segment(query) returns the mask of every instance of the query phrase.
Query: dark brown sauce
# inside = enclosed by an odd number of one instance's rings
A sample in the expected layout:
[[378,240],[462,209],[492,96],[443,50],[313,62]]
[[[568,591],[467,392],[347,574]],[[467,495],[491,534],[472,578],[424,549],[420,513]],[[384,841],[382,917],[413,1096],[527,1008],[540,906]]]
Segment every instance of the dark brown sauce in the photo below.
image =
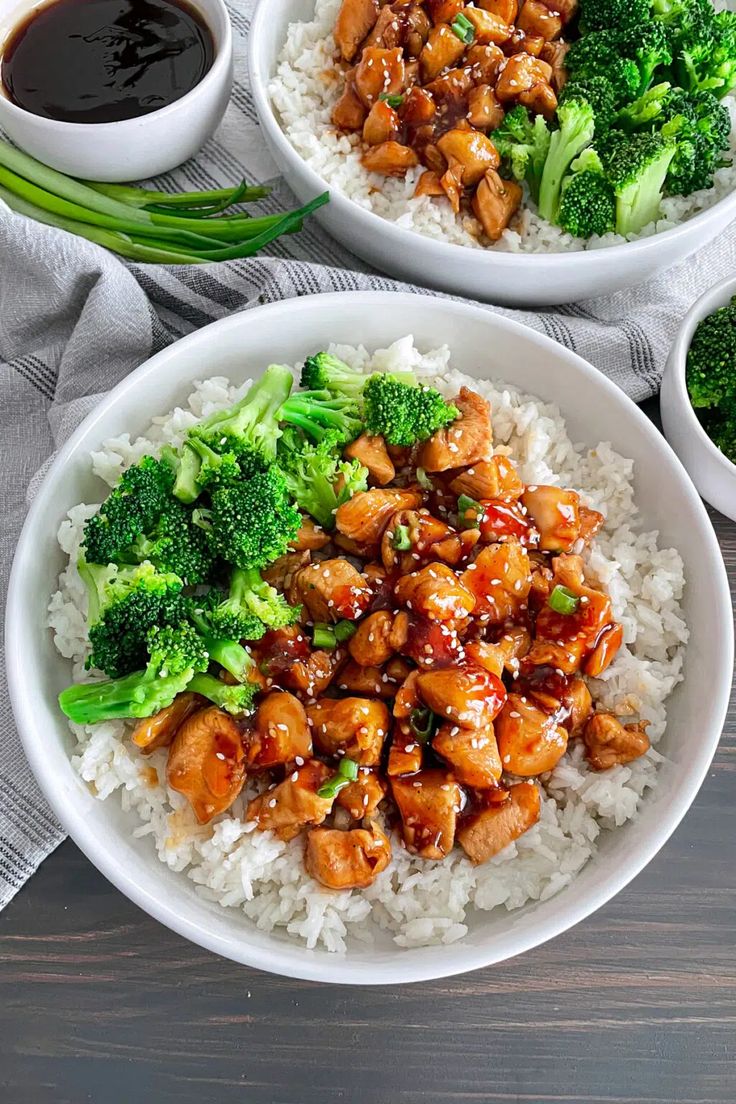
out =
[[12,102],[34,114],[62,121],[89,123],[113,122],[145,115],[178,100],[198,84],[213,64],[214,45],[211,33],[196,11],[180,0],[58,0],[36,10],[12,32],[5,47],[0,72],[4,89]]

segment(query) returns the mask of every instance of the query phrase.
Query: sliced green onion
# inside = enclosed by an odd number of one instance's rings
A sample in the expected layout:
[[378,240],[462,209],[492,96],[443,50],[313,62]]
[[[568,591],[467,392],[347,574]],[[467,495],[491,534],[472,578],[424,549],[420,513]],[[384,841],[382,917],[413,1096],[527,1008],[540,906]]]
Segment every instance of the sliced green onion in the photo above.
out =
[[568,615],[575,613],[580,602],[580,598],[567,588],[561,585],[556,585],[552,591],[548,599],[548,604],[551,609],[559,614]]
[[451,29],[461,42],[468,44],[472,43],[475,37],[475,30],[471,21],[463,13],[458,13],[451,24]]
[[333,630],[336,640],[341,643],[348,640],[354,635],[357,630],[357,625],[352,621],[345,619],[336,623]]
[[324,799],[334,799],[341,790],[351,782],[356,780],[358,776],[358,764],[350,758],[345,757],[340,761],[337,772],[332,778],[327,780],[320,788],[317,792],[317,796]]
[[393,108],[398,108],[404,103],[404,96],[400,94],[395,94],[381,93],[379,96],[379,100],[386,103]]
[[425,490],[432,490],[433,485],[424,468],[418,467],[416,470],[417,483]]
[[[483,507],[480,502],[462,493],[458,498],[457,509],[460,518],[464,528],[472,528],[476,527],[483,513]],[[468,517],[469,514],[473,516]]]
[[392,536],[392,544],[393,548],[399,551],[407,551],[411,549],[412,543],[408,526],[402,524],[398,524],[395,529]]
[[322,649],[333,650],[337,644],[337,639],[335,631],[333,627],[325,623],[315,623],[313,627],[312,640],[314,647]]
[[410,716],[410,726],[416,737],[419,742],[424,743],[428,742],[433,735],[437,725],[437,716],[428,708],[418,708],[413,710]]

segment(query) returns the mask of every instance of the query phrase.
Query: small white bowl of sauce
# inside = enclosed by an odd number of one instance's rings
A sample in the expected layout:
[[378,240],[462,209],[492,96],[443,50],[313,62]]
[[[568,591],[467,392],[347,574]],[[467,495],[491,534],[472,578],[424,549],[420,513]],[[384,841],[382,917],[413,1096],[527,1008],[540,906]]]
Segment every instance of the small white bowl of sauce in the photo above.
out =
[[17,145],[44,163],[71,176],[108,182],[139,180],[169,170],[195,154],[217,127],[228,103],[232,84],[232,34],[224,0],[59,0],[0,2],[0,125]]

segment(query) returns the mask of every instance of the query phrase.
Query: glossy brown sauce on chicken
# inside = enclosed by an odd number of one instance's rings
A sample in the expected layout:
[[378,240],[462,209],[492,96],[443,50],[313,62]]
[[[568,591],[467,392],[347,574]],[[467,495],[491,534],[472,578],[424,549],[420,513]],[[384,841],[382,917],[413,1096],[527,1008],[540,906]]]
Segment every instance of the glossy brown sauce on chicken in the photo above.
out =
[[[202,824],[232,807],[247,778],[259,780],[261,792],[248,803],[245,817],[285,841],[304,835],[306,869],[322,884],[334,889],[367,887],[390,861],[392,826],[406,849],[426,859],[441,860],[459,845],[474,864],[486,861],[530,828],[540,816],[539,777],[554,768],[572,740],[581,740],[594,770],[630,761],[647,751],[646,723],[623,725],[614,715],[595,712],[586,679],[605,672],[622,642],[623,630],[614,618],[609,597],[587,578],[580,552],[593,542],[603,516],[583,506],[577,492],[560,487],[525,485],[506,455],[494,455],[490,407],[484,398],[464,388],[454,400],[461,418],[412,450],[387,448],[381,438],[361,436],[345,450],[368,467],[371,486],[339,507],[331,534],[306,518],[292,551],[269,567],[268,577],[302,613],[302,623],[270,632],[252,646],[260,687],[255,715],[239,722],[189,693],[137,727],[132,740],[145,752],[169,744],[168,784],[185,795]],[[339,626],[342,639],[320,648],[313,639],[315,624]]]

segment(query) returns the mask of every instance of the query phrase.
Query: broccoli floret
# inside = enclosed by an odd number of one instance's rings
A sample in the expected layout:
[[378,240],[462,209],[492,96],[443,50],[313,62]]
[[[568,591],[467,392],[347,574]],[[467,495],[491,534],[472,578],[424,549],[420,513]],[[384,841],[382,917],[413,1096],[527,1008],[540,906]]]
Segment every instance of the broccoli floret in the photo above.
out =
[[364,391],[364,413],[366,428],[370,434],[383,436],[386,442],[393,445],[406,447],[427,439],[436,431],[459,417],[459,410],[452,404],[447,402],[438,391],[425,385],[408,386],[395,376],[388,374],[374,374],[369,380]]
[[341,442],[346,443],[358,436],[363,428],[359,401],[352,396],[339,394],[326,390],[299,392],[291,396],[283,405],[280,412],[280,419],[289,425],[297,427],[315,442],[319,442],[329,434],[339,438]]
[[[226,670],[239,682],[245,682],[254,665],[252,657],[236,635],[223,635],[212,623],[206,612],[193,608],[190,615],[197,632],[200,633],[203,646],[210,659]],[[260,636],[265,629],[261,626]]]
[[729,460],[736,464],[736,395],[724,400],[716,408],[699,411],[699,417],[708,435],[716,446],[720,449]]
[[239,604],[231,602],[227,591],[213,588],[206,595],[198,596],[192,599],[192,620],[199,625],[199,618],[205,618],[208,634],[216,638],[252,641],[260,639],[266,631],[264,622],[249,610]]
[[[240,478],[243,473],[235,452],[230,450],[216,452],[206,441],[191,436],[183,445],[178,460],[176,480],[173,489],[174,496],[183,503],[191,504],[198,498],[202,490],[211,486],[226,485]],[[251,474],[253,465],[246,461],[247,474]]]
[[155,523],[170,498],[175,476],[170,463],[145,455],[139,462],[125,471],[96,514],[85,523],[83,544],[88,562],[106,564],[115,561],[123,550],[133,543],[140,534],[148,532]]
[[584,78],[577,78],[569,80],[565,85],[560,96],[561,103],[573,98],[588,100],[594,112],[594,132],[596,136],[603,134],[611,127],[616,116],[616,96],[610,80],[603,76],[592,76]]
[[616,196],[616,232],[624,236],[638,232],[659,217],[664,184],[668,169],[676,150],[675,143],[659,134],[637,133],[629,135],[619,131],[611,131],[601,144],[599,149],[606,176]]
[[[187,441],[195,451],[196,460],[190,453],[187,459],[188,471],[178,476],[183,490],[191,493],[192,484],[201,485],[199,478],[202,466],[206,464],[206,482],[218,485],[233,476],[235,464],[241,477],[246,477],[264,470],[275,459],[277,443],[281,431],[278,424],[280,408],[289,395],[293,384],[292,373],[286,366],[270,365],[262,376],[235,405],[223,411],[217,411],[193,426],[188,435]],[[225,468],[218,468],[210,453],[205,450],[196,451],[195,441],[203,442],[212,452],[224,456]]]
[[216,562],[216,558],[204,531],[194,523],[192,513],[187,507],[173,499],[169,499],[155,525],[149,533],[140,537],[121,557],[126,562],[150,561],[160,572],[172,572],[180,577],[186,585],[199,585],[209,580]]
[[544,165],[541,182],[539,200],[539,212],[542,218],[556,223],[558,212],[562,182],[572,162],[592,140],[594,132],[594,110],[585,98],[574,96],[560,104],[557,110],[559,129],[552,133],[549,151]]
[[262,578],[258,570],[254,569],[246,570],[237,569],[232,573],[228,598],[221,605],[222,616],[243,617],[255,617],[269,628],[280,628],[295,623],[301,615],[301,607],[289,605],[284,596]]
[[188,684],[188,690],[206,697],[221,709],[235,715],[251,713],[253,709],[253,700],[259,689],[257,684],[248,682],[235,685],[230,685],[209,674],[203,673],[196,673]]
[[519,181],[526,180],[533,199],[538,200],[542,171],[549,148],[550,138],[549,128],[542,115],[531,117],[529,111],[523,105],[518,105],[506,114],[500,125],[493,133],[493,142],[514,177]]
[[146,635],[145,642],[149,657],[145,668],[118,678],[71,686],[60,694],[59,703],[64,714],[76,723],[87,725],[120,718],[141,718],[151,716],[171,704],[177,695],[186,689],[195,673],[207,670],[209,657],[197,632],[185,622],[167,627],[153,626]]
[[326,529],[333,529],[335,522],[335,513],[338,507],[355,493],[366,489],[368,472],[357,460],[342,460],[340,441],[330,434],[315,446],[294,434],[285,434],[280,443],[278,461],[286,480],[288,491],[300,509],[308,513]]
[[593,235],[603,235],[613,230],[615,223],[615,199],[611,186],[605,177],[599,155],[591,148],[587,148],[571,165],[571,174],[564,179],[558,218],[559,225],[568,232],[578,237],[587,238]]
[[300,515],[291,503],[283,474],[274,466],[268,469],[236,484],[215,489],[211,495],[211,511],[199,511],[198,520],[204,526],[214,552],[233,565],[244,568],[261,568],[286,552],[300,525]]
[[590,32],[573,43],[565,58],[565,65],[574,80],[584,80],[603,75],[611,83],[617,106],[630,101],[641,92],[641,75],[637,62],[622,52],[622,38],[620,32],[611,29]]
[[716,406],[726,400],[736,398],[736,295],[729,304],[717,310],[699,322],[693,335],[687,357],[687,385],[692,405],[695,409]]
[[650,0],[580,0],[580,9],[579,26],[582,34],[609,28],[634,29],[640,24],[647,22],[651,17]]
[[86,666],[98,668],[115,679],[145,665],[147,654],[146,635],[151,628],[179,623],[185,615],[185,601],[181,594],[183,584],[181,578],[171,573],[158,573],[151,563],[128,567],[94,565],[81,560],[78,565],[79,573],[87,588],[89,637],[92,650]]
[[638,92],[640,95],[649,88],[657,69],[669,66],[673,59],[667,32],[660,22],[649,21],[629,29],[622,37],[620,49],[622,56],[632,58],[638,65],[640,77]]
[[616,126],[627,131],[645,128],[657,128],[672,112],[666,112],[666,106],[672,102],[673,92],[671,84],[665,81],[650,88],[642,95],[619,110],[616,119]]
[[721,11],[715,15],[712,24],[701,27],[698,33],[683,37],[676,66],[679,81],[684,87],[692,90],[713,91],[720,99],[736,86],[736,11]]

